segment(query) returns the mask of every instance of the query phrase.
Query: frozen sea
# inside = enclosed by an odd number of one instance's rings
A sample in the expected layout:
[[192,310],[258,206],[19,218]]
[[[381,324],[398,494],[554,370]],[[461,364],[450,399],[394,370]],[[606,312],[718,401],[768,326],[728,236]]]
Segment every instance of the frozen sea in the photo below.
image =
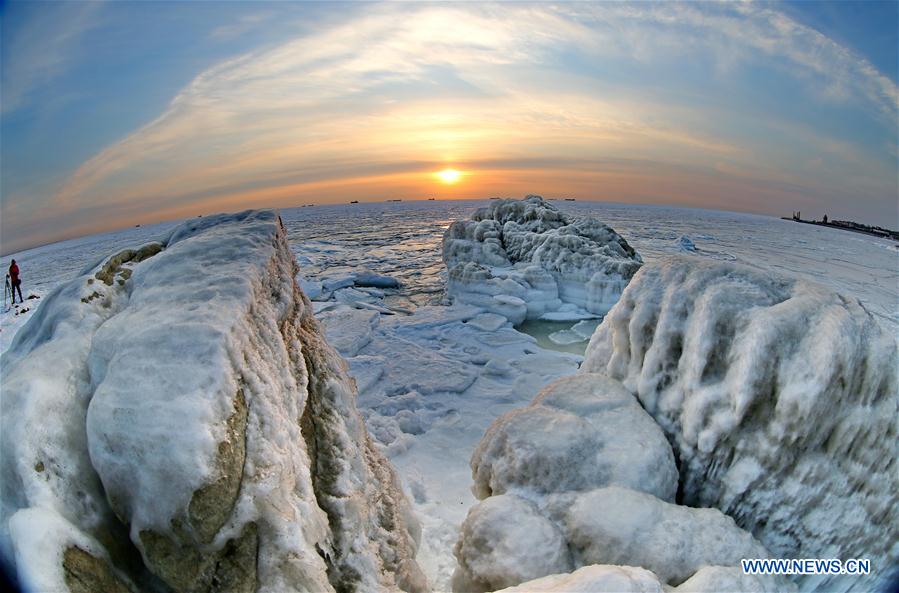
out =
[[[520,331],[468,307],[445,307],[443,292],[446,274],[440,255],[442,234],[452,221],[466,217],[488,201],[419,201],[351,204],[284,209],[281,214],[306,287],[326,285],[314,305],[332,343],[348,361],[359,386],[359,405],[372,435],[396,465],[424,528],[419,558],[435,590],[446,590],[454,565],[452,550],[459,525],[474,502],[468,463],[473,448],[496,416],[527,403],[549,381],[576,372],[592,325],[557,324],[531,322]],[[859,234],[747,214],[693,209],[557,201],[553,204],[568,214],[596,217],[617,230],[649,263],[668,254],[689,251],[699,257],[738,262],[760,269],[812,279],[860,300],[888,331],[899,336],[899,251],[895,242]],[[48,245],[1,258],[4,266],[14,257],[21,268],[24,295],[46,296],[53,288],[114,251],[164,237],[176,222],[140,227]],[[43,300],[38,297],[0,316],[0,347],[5,350]],[[400,280],[401,289],[341,287],[341,279],[365,271]]]

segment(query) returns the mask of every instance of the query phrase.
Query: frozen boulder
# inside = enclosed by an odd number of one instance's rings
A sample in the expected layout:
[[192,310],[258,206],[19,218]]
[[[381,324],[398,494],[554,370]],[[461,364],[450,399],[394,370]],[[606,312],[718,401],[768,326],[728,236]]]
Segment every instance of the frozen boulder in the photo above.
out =
[[[470,220],[454,222],[445,232],[443,240],[443,258],[448,270],[447,293],[454,301],[474,305],[505,316],[516,324],[525,319],[535,319],[558,309],[565,303],[573,304],[585,314],[604,314],[614,305],[627,283],[642,263],[640,256],[611,228],[596,220],[569,217],[538,196],[528,196],[523,200],[498,200],[476,211]],[[525,307],[511,307],[504,297],[521,300]]]
[[642,268],[592,337],[582,368],[585,373],[603,373],[623,382],[664,429],[679,459],[684,504],[718,507],[751,532],[777,557],[869,558],[874,569],[870,576],[803,577],[801,581],[829,590],[872,589],[899,560],[899,432],[896,337],[883,330],[860,302],[805,280],[767,275],[743,266],[678,256]]
[[570,573],[549,575],[498,591],[495,593],[667,593],[665,589],[653,573],[643,568],[627,566],[589,565],[580,568]]
[[0,551],[11,560],[22,583],[36,590],[95,591],[424,591],[428,587],[414,559],[419,529],[390,465],[374,445],[355,406],[355,389],[344,362],[330,346],[295,280],[298,271],[278,215],[266,210],[194,219],[176,228],[165,242],[153,248],[123,251],[53,291],[1,359]]
[[742,558],[768,558],[768,551],[730,518],[716,509],[698,509],[667,503],[647,494],[612,486],[563,498],[561,515],[567,540],[576,566],[602,564],[640,566],[653,572],[664,584],[677,585],[691,577],[703,566],[739,566]]
[[768,593],[774,591],[781,593],[790,593],[797,590],[796,585],[782,576],[766,575],[755,575],[743,573],[742,567],[734,566],[705,566],[700,569],[692,576],[677,587],[672,590],[677,593],[714,593],[729,592],[756,593]]
[[[672,504],[679,485],[673,453],[662,431],[623,384],[602,374],[581,373],[552,382],[526,407],[502,415],[488,429],[472,456],[473,493],[483,501],[473,508],[462,529],[455,551],[459,564],[453,583],[454,592],[479,591],[488,585],[517,584],[524,580],[524,571],[507,568],[525,563],[526,556],[541,545],[519,532],[524,525],[552,525],[559,534],[574,568],[595,564],[639,567],[653,572],[600,573],[558,574],[534,584],[548,591],[604,590],[620,586],[622,590],[666,590],[692,577],[704,566],[738,566],[741,558],[768,558],[767,549],[718,509],[695,509]],[[531,579],[553,574],[553,566],[529,563]],[[541,539],[556,548],[557,536],[543,535]],[[536,533],[550,528],[527,527]]]
[[566,542],[559,528],[541,514],[531,502],[513,495],[498,495],[483,501],[471,509],[461,528],[461,536],[453,551],[459,564],[453,577],[453,590],[458,593],[478,593],[511,586],[543,575],[571,571],[571,561]]
[[582,374],[555,381],[542,390],[529,406],[506,413],[490,426],[472,456],[473,490],[478,499],[523,488],[541,494],[570,491],[582,491],[613,484],[644,491],[669,501],[673,500],[677,489],[678,475],[671,449],[660,428],[642,408],[634,397],[617,382],[601,375]]
[[767,593],[775,591],[786,593],[797,590],[794,584],[779,578],[744,574],[740,568],[712,566],[702,568],[680,586],[676,587],[665,586],[656,575],[646,569],[629,566],[588,565],[566,574],[553,574],[496,592],[501,593],[725,593]]

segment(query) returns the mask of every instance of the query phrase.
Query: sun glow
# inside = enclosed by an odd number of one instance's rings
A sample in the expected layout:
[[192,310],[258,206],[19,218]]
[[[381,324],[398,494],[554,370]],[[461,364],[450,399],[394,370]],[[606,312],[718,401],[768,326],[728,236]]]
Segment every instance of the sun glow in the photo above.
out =
[[440,179],[440,181],[446,184],[452,184],[457,183],[460,179],[463,174],[459,171],[454,169],[445,169],[434,174]]

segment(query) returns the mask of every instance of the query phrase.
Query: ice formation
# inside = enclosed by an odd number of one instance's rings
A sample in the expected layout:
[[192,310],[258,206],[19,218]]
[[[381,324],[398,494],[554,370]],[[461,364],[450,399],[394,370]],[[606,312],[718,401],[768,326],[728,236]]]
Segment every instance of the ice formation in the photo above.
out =
[[[550,575],[557,575],[534,590],[571,591],[592,582],[597,587],[628,587],[619,590],[660,590],[683,583],[707,566],[738,566],[742,558],[768,558],[767,549],[718,509],[694,509],[673,504],[679,479],[672,451],[662,431],[621,383],[601,374],[583,373],[552,382],[527,407],[506,413],[491,425],[472,456],[473,491],[482,501],[469,512],[454,550],[458,563],[452,586],[455,592],[480,592]],[[564,575],[573,569],[591,565],[615,565],[643,568],[596,574]]]
[[752,536],[738,527],[733,520],[716,509],[697,509],[664,502],[653,496],[619,487],[612,486],[567,496],[548,502],[553,513],[560,515],[576,565],[603,564],[640,566],[653,572],[663,582],[677,586],[692,576],[703,566],[738,566],[742,558],[767,558],[768,552]]
[[212,216],[182,224],[163,242],[121,252],[54,290],[3,356],[0,551],[14,563],[21,582],[36,590],[173,591],[425,591],[427,585],[415,559],[419,529],[390,465],[374,445],[355,406],[355,389],[344,362],[325,341],[307,300],[296,285],[297,267],[276,212],[248,211],[240,214]]
[[640,406],[636,399],[617,382],[602,376],[582,374],[557,380],[544,389],[529,406],[504,414],[491,425],[472,455],[471,464],[474,481],[473,491],[478,498],[524,489],[540,494],[588,490],[614,483],[646,492],[673,502],[679,479],[671,449],[660,428]]
[[772,577],[745,575],[739,567],[706,566],[700,569],[689,579],[678,587],[665,586],[656,575],[646,569],[628,566],[600,565],[588,565],[567,574],[555,574],[523,583],[517,586],[504,589],[495,593],[708,593],[739,592],[752,593],[788,592],[796,590],[794,586]]
[[613,229],[593,218],[570,218],[539,197],[531,195],[522,200],[499,200],[477,210],[471,220],[455,221],[444,234],[442,252],[448,270],[447,293],[455,302],[467,303],[504,316],[515,324],[559,310],[563,304],[575,305],[577,312],[575,319],[605,314],[614,304],[627,283],[643,262],[640,257]]
[[489,498],[474,508],[463,523],[459,540],[454,551],[461,566],[455,575],[453,585],[454,591],[492,591],[545,575],[570,571],[571,560],[566,540],[560,528],[541,514],[534,504],[522,498],[512,495],[499,495]]
[[605,374],[623,382],[664,429],[678,457],[683,504],[719,508],[756,536],[778,558],[870,558],[873,569],[871,576],[809,576],[800,581],[801,589],[874,589],[876,580],[899,561],[899,408],[896,337],[883,330],[862,304],[807,280],[780,277],[735,264],[711,262],[690,256],[675,256],[641,269],[593,336],[582,371]]

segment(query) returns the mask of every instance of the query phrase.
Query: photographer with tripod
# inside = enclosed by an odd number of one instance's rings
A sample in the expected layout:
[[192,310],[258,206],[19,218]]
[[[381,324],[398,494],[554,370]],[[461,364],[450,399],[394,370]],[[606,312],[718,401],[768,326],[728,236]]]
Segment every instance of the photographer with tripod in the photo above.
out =
[[15,304],[15,296],[17,290],[21,304],[24,302],[21,290],[21,281],[19,277],[19,269],[15,260],[12,260],[6,279],[7,279],[7,283],[11,296],[12,304]]

